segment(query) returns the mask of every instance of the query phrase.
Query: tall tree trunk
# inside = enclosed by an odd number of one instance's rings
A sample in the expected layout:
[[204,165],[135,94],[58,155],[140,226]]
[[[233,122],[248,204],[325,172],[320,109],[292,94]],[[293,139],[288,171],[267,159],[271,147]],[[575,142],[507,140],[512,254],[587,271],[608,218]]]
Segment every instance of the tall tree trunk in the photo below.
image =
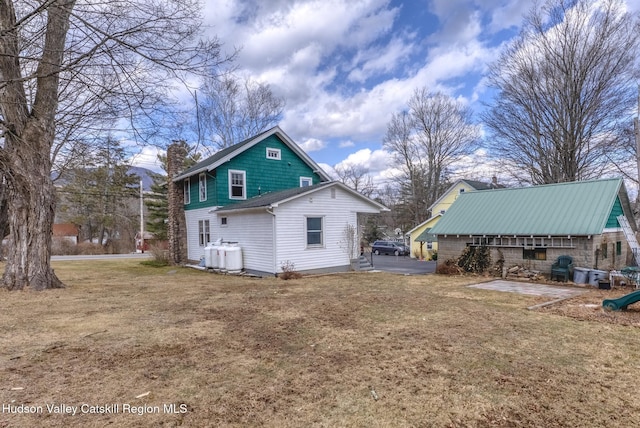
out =
[[7,264],[3,278],[4,286],[11,290],[19,290],[28,287],[35,290],[64,287],[62,282],[57,278],[50,265],[52,230],[55,212],[55,190],[50,177],[51,165],[47,141],[54,136],[38,125],[37,121],[31,120],[21,138],[8,136],[6,145],[11,162],[10,173],[7,182],[7,202],[9,213],[9,226],[12,240],[7,249]]
[[4,85],[0,95],[0,103],[5,129],[4,136],[4,146],[0,151],[0,163],[7,182],[7,203],[9,211],[9,224],[12,240],[7,251],[7,263],[3,279],[4,286],[12,291],[29,287],[36,290],[64,287],[51,268],[50,263],[52,232],[55,208],[55,193],[51,178],[51,151],[55,134],[55,118],[58,105],[59,73],[63,58],[66,35],[69,28],[69,18],[76,0],[53,0],[47,4],[47,21],[42,54],[35,71],[36,79],[36,90],[30,110],[21,73],[18,28],[12,1],[0,0],[0,76]]

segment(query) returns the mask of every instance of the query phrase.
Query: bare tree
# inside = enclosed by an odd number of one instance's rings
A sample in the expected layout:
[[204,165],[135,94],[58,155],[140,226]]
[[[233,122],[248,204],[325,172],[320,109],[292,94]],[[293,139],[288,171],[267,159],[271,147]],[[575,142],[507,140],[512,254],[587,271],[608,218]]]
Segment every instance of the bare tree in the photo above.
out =
[[369,174],[369,169],[361,165],[346,163],[339,163],[334,169],[340,181],[358,192],[368,197],[372,195],[375,190],[375,186],[372,178]]
[[283,99],[274,95],[269,85],[262,82],[257,82],[248,77],[243,79],[230,74],[224,74],[219,76],[211,76],[206,79],[201,89],[204,96],[200,101],[202,107],[199,122],[200,129],[205,133],[206,143],[211,144],[218,150],[230,146],[255,135],[275,125],[281,120],[285,103]]
[[191,73],[211,68],[213,63],[221,61],[219,44],[216,40],[199,42],[198,4],[194,1],[116,0],[98,3],[86,0],[21,0],[0,0],[0,167],[6,181],[12,243],[7,252],[7,263],[3,279],[7,289],[33,288],[38,290],[63,286],[50,267],[51,233],[56,201],[51,176],[53,161],[74,151],[67,143],[104,125],[105,114],[110,115],[107,122],[131,129],[138,137],[153,128],[150,124],[165,99],[169,98],[170,82],[186,78]]
[[490,68],[489,83],[499,91],[494,103],[483,117],[489,131],[495,155],[504,161],[506,172],[510,172],[518,181],[536,184],[572,181],[599,177],[607,163],[607,152],[617,145],[622,134],[625,122],[629,123],[635,96],[636,83],[634,75],[638,50],[637,17],[627,13],[621,0],[552,0],[539,7],[534,7],[526,19],[522,33],[502,54]]
[[412,119],[409,112],[402,112],[393,114],[383,141],[383,147],[392,153],[396,162],[402,173],[398,176],[397,184],[404,201],[403,206],[407,212],[413,224],[418,224],[427,211],[426,194],[426,166],[413,136],[413,128]]
[[441,194],[448,174],[463,157],[471,155],[479,146],[479,127],[472,122],[471,111],[463,104],[442,93],[431,93],[425,87],[415,90],[408,104],[408,111],[395,114],[389,124],[384,140],[384,147],[393,153],[404,174],[400,177],[402,193],[407,196],[405,205],[411,212],[415,224],[422,222],[427,214],[427,209]]

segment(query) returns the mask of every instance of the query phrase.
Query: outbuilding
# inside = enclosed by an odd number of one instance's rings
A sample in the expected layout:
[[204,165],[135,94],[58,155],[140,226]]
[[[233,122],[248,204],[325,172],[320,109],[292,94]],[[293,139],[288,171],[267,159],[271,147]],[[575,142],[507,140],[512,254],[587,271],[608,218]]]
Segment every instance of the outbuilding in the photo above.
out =
[[438,265],[459,257],[467,246],[484,246],[489,247],[492,261],[504,260],[504,266],[518,265],[548,274],[554,261],[561,255],[572,256],[574,265],[594,269],[619,269],[635,262],[631,247],[635,239],[636,227],[626,189],[621,178],[562,183],[518,188],[506,188],[461,194],[429,233],[437,236],[439,247]]

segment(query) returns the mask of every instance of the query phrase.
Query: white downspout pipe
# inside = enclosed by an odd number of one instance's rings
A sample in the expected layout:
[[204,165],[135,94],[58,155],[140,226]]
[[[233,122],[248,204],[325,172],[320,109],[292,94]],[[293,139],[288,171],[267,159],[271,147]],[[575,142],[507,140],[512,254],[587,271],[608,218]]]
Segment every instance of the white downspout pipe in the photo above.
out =
[[277,252],[276,235],[276,216],[274,212],[272,207],[271,209],[267,208],[266,212],[272,215],[272,255],[273,261],[272,259],[274,275],[278,273],[277,259],[277,255],[276,250]]

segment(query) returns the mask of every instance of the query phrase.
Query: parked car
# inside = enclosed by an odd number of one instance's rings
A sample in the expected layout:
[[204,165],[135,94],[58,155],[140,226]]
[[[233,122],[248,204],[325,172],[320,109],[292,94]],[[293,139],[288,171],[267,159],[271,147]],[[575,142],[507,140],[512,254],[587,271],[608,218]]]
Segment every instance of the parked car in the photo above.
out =
[[372,247],[372,252],[376,255],[384,254],[387,255],[403,255],[403,256],[408,254],[408,248],[403,244],[391,241],[375,241]]

